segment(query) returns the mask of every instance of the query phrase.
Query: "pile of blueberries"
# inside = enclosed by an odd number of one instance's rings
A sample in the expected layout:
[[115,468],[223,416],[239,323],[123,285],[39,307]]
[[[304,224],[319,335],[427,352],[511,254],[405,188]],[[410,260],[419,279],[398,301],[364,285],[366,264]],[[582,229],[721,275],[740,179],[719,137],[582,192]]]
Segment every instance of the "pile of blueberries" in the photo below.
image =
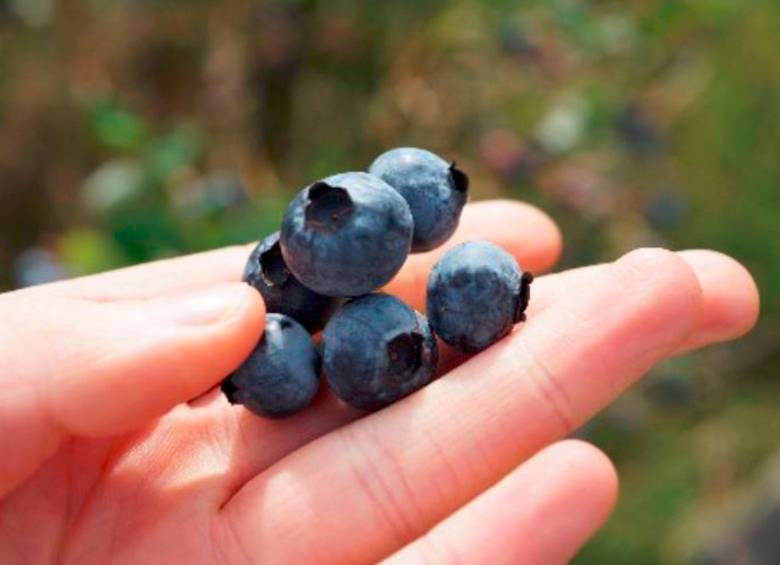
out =
[[[309,406],[317,393],[323,371],[333,392],[350,406],[367,411],[380,409],[424,387],[436,377],[438,354],[436,337],[464,353],[480,352],[508,334],[516,322],[524,321],[533,276],[522,271],[513,256],[489,242],[466,242],[450,250],[433,269],[427,285],[427,318],[392,296],[377,292],[398,273],[410,253],[427,252],[445,243],[455,231],[468,196],[469,180],[466,173],[429,151],[401,147],[384,153],[364,172],[343,173],[323,179],[301,190],[288,207],[280,232],[270,235],[252,251],[243,278],[263,295],[268,313],[264,335],[248,359],[221,384],[229,402],[242,404],[258,415],[270,418],[287,417]],[[324,329],[319,350],[312,337]]]

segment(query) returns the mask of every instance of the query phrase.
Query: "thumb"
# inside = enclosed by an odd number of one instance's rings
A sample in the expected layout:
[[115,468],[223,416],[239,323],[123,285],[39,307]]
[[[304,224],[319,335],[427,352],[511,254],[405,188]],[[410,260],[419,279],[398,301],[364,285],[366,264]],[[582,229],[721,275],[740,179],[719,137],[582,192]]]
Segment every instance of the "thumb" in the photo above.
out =
[[175,406],[208,390],[240,364],[260,338],[264,321],[264,306],[259,294],[245,284],[230,283],[191,293],[141,300],[101,300],[54,295],[53,291],[19,292],[0,296],[0,496],[29,475],[70,436],[101,437],[130,431]]

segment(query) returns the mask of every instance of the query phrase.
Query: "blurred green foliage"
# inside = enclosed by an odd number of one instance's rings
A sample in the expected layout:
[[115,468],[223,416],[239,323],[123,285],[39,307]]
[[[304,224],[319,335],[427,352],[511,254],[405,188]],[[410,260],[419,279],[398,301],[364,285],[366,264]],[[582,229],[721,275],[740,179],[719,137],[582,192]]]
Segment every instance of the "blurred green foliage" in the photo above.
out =
[[559,221],[568,240],[564,267],[607,260],[639,245],[718,248],[737,257],[753,270],[763,291],[764,311],[759,329],[747,340],[669,363],[582,432],[616,459],[622,476],[622,500],[615,518],[578,559],[578,563],[686,563],[707,544],[708,519],[751,485],[763,462],[779,447],[778,336],[780,307],[780,6],[775,0],[640,0],[630,3],[608,0],[490,0],[363,2],[352,0],[239,0],[234,2],[158,0],[0,0],[0,285],[9,288],[65,271],[76,275],[257,238],[276,228],[290,194],[308,181],[340,170],[364,168],[379,151],[397,145],[422,145],[456,160],[471,174],[476,197],[517,197],[541,205]]

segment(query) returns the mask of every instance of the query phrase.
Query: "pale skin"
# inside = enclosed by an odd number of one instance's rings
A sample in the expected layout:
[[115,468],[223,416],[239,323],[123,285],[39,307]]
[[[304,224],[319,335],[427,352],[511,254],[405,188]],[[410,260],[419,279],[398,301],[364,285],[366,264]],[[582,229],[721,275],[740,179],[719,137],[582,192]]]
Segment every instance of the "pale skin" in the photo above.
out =
[[[591,445],[563,438],[606,406],[657,363],[682,352],[739,337],[755,324],[759,306],[757,288],[747,271],[733,259],[711,251],[638,250],[612,263],[536,278],[527,322],[495,347],[469,359],[445,351],[442,379],[388,409],[366,416],[343,407],[324,389],[311,409],[287,421],[266,421],[228,403],[215,387],[246,356],[262,334],[265,308],[257,292],[238,282],[249,247],[236,247],[2,295],[0,299],[0,563],[371,563],[566,563],[608,517],[617,497],[617,476],[608,458]],[[486,238],[510,250],[526,268],[541,275],[559,258],[562,237],[553,222],[540,211],[521,203],[487,202],[468,206],[455,241]],[[413,258],[387,289],[419,309],[424,303],[425,277],[441,250]]]

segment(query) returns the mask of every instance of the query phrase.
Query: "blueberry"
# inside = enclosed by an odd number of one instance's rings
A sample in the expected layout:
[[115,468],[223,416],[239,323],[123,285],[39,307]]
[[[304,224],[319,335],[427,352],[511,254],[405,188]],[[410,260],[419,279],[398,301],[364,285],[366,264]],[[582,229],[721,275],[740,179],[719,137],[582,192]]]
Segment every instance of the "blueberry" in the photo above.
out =
[[260,242],[252,252],[245,268],[243,279],[259,291],[265,300],[267,312],[285,314],[299,322],[310,332],[316,332],[322,329],[339,304],[339,299],[318,294],[303,286],[290,272],[285,263],[279,242],[279,234],[277,231]]
[[511,255],[496,245],[486,242],[466,242],[452,249],[435,266],[429,278],[427,290],[427,310],[431,325],[438,336],[448,344],[463,352],[474,353],[483,350],[507,335],[515,323],[525,321],[525,314],[530,298],[530,287],[533,277],[530,273],[523,273],[516,261]]
[[370,167],[369,172],[381,178],[400,193],[409,205],[414,219],[414,230],[412,248],[412,252],[424,252],[438,247],[451,237],[458,225],[462,210],[468,198],[469,179],[467,175],[451,164],[429,151],[413,148],[397,148],[389,151],[378,157]]
[[320,384],[321,358],[310,336],[302,325],[291,318],[280,314],[269,314],[266,318],[265,332],[260,342],[246,361],[229,377],[223,381],[221,388],[232,404],[241,404],[258,415],[274,419],[290,416],[307,407],[315,397]]
[[369,293],[388,283],[400,269],[409,254],[413,228],[412,215],[404,199],[380,178],[364,173],[345,173],[324,179],[302,190],[291,203],[284,218],[281,234],[281,245],[284,258],[291,271],[303,285],[321,294],[330,296],[351,297]]
[[421,315],[394,297],[383,294],[372,294],[355,299],[343,307],[329,322],[324,332],[324,366],[328,381],[335,394],[352,406],[362,410],[378,410],[422,388],[434,378],[438,359],[437,345],[427,320]]

